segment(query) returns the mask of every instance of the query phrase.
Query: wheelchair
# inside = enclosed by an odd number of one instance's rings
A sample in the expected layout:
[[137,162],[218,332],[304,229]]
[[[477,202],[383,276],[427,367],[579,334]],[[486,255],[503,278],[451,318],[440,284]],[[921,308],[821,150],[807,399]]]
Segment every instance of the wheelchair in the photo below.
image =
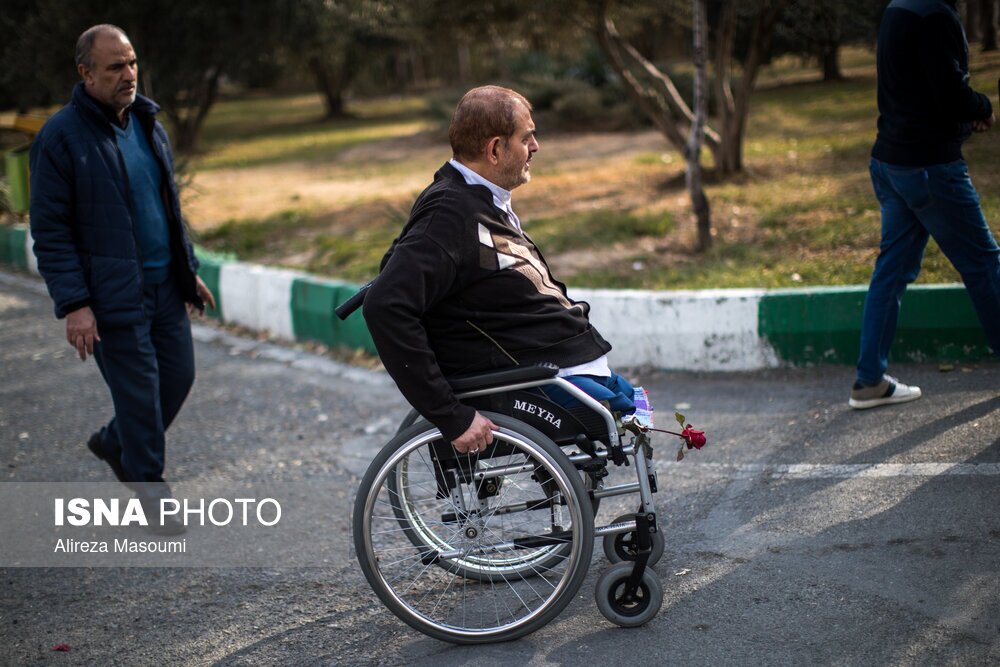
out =
[[[610,621],[625,628],[643,625],[658,613],[663,598],[660,581],[651,568],[664,553],[664,536],[658,529],[652,495],[658,486],[647,435],[557,374],[556,366],[536,364],[450,380],[457,397],[497,424],[492,445],[478,454],[459,454],[433,426],[412,411],[373,460],[361,482],[353,510],[353,541],[362,572],[382,603],[401,620],[430,637],[463,645],[513,640],[540,629],[558,615],[576,595],[587,574],[597,536],[611,565],[599,578],[594,591],[598,609]],[[596,527],[594,516],[603,498],[638,493],[637,511]],[[637,481],[607,487],[608,464],[626,465],[631,458]],[[582,406],[568,409],[546,399],[545,385],[557,385],[576,398]]]

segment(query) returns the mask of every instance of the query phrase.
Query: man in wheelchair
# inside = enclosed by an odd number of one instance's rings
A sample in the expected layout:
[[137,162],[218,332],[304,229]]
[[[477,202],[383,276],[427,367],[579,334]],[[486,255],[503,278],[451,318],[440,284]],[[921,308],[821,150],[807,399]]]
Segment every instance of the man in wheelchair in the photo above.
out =
[[[620,414],[634,411],[632,386],[608,367],[607,354],[612,347],[589,322],[589,304],[568,298],[565,285],[554,278],[538,248],[523,230],[511,204],[511,191],[530,180],[530,163],[539,146],[528,100],[514,90],[486,85],[469,91],[459,102],[448,130],[453,157],[436,172],[433,182],[418,196],[406,224],[381,261],[380,273],[364,298],[364,316],[381,359],[407,401],[462,453],[484,451],[493,439],[494,423],[470,405],[459,402],[448,379],[477,372],[545,363],[558,365],[559,375]],[[565,408],[580,404],[560,387],[544,387],[548,399]]]

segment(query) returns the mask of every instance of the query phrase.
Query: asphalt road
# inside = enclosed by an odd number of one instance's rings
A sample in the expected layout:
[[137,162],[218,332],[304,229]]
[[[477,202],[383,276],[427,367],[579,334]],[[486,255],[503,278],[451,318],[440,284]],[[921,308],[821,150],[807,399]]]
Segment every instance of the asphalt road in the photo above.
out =
[[[895,367],[904,381],[922,386],[925,397],[914,403],[856,413],[846,407],[851,369],[833,367],[744,374],[629,373],[649,389],[662,421],[677,406],[709,436],[709,445],[680,463],[672,462],[673,445],[661,447],[659,507],[668,550],[656,570],[665,591],[663,609],[646,627],[625,631],[603,620],[593,601],[593,583],[607,565],[599,547],[578,598],[549,626],[517,642],[481,647],[456,647],[416,634],[385,610],[370,591],[348,549],[351,500],[367,462],[407,409],[385,374],[359,370],[303,352],[234,337],[202,325],[197,332],[198,380],[168,439],[168,473],[173,480],[280,480],[318,484],[328,488],[328,528],[342,537],[338,560],[324,567],[0,568],[0,663],[18,665],[462,665],[475,663],[541,665],[854,665],[999,664],[1000,653],[1000,365],[959,366],[947,373],[926,364]],[[74,359],[36,279],[0,274],[0,482],[111,481],[109,470],[86,451],[84,441],[108,416],[110,400],[94,364]]]

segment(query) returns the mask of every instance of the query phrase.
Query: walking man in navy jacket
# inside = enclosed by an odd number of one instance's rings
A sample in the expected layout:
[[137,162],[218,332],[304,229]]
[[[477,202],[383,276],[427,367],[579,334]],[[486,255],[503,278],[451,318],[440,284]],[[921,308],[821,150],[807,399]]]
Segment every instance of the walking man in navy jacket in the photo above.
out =
[[[165,432],[183,404],[194,379],[193,346],[188,312],[215,306],[213,295],[197,275],[198,264],[182,220],[168,136],[155,117],[160,108],[151,100],[137,93],[137,58],[126,33],[113,25],[97,25],[86,30],[77,41],[76,61],[81,80],[73,90],[71,102],[50,118],[33,142],[30,155],[31,181],[31,229],[39,268],[53,300],[57,318],[65,318],[67,339],[83,361],[92,353],[112,395],[115,416],[86,443],[93,454],[108,464],[119,481],[133,486],[145,503],[170,495],[164,479]],[[145,512],[152,531],[164,534],[183,533],[184,526],[170,515],[160,523],[158,510],[150,517],[152,509]]]
[[922,396],[919,387],[907,386],[886,374],[889,351],[895,335],[900,303],[907,285],[917,278],[928,237],[932,236],[960,274],[993,352],[1000,355],[1000,250],[985,219],[961,151],[962,144],[974,132],[988,132],[995,119],[989,99],[969,86],[968,46],[954,0],[893,0],[886,8],[879,31],[877,48],[878,132],[870,163],[871,180],[881,208],[881,239],[879,253],[865,302],[857,374],[849,401],[851,408],[862,409],[914,400]]

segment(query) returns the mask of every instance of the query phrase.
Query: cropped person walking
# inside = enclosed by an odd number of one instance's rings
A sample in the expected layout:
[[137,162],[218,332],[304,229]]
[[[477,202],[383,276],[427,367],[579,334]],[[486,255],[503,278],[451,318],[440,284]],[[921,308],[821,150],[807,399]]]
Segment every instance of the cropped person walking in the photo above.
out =
[[[92,353],[112,396],[115,416],[86,443],[92,453],[108,464],[118,480],[134,487],[145,505],[171,494],[164,477],[165,433],[182,406],[194,381],[194,355],[188,311],[215,305],[213,295],[197,275],[198,264],[182,220],[168,136],[155,116],[160,107],[137,92],[137,56],[123,30],[108,24],[89,27],[77,41],[76,62],[81,80],[73,90],[71,101],[48,120],[32,144],[30,155],[31,181],[31,228],[38,265],[54,303],[56,317],[65,318],[67,339],[83,361]],[[184,526],[169,515],[164,522],[151,521],[150,529],[163,535],[183,532]]]
[[984,216],[962,154],[962,143],[974,133],[990,130],[995,119],[989,99],[969,86],[968,46],[954,0],[893,0],[885,11],[879,31],[877,51],[879,130],[871,155],[870,170],[874,191],[880,204],[882,225],[880,250],[865,302],[861,335],[861,349],[849,403],[852,408],[862,409],[914,400],[921,396],[920,388],[906,385],[886,374],[889,352],[895,335],[901,299],[907,287],[918,276],[926,243],[931,235],[960,274],[994,354],[1000,353],[1000,251]]

